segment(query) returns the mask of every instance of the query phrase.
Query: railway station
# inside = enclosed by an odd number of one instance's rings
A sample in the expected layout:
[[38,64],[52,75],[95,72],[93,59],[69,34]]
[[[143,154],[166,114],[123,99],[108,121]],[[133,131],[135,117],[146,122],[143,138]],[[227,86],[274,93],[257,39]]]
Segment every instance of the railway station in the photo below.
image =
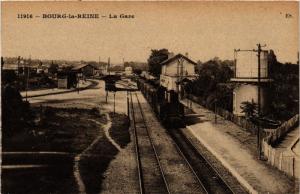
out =
[[1,194],[112,194],[126,193],[155,194],[299,194],[300,161],[299,136],[299,48],[296,43],[299,38],[297,31],[299,2],[291,2],[108,2],[24,2],[1,2],[2,41],[1,70]]

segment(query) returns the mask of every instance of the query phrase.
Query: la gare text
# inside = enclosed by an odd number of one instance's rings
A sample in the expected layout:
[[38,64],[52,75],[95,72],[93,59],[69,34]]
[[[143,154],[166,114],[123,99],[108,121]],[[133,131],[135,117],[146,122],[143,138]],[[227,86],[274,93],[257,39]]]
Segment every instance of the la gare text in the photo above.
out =
[[50,13],[48,14],[35,15],[31,14],[17,14],[17,18],[20,19],[30,19],[34,18],[51,19],[98,19],[102,18],[115,19],[119,19],[117,18],[124,19],[134,19],[135,17],[135,15],[131,14],[110,14],[106,15],[94,14],[52,14]]

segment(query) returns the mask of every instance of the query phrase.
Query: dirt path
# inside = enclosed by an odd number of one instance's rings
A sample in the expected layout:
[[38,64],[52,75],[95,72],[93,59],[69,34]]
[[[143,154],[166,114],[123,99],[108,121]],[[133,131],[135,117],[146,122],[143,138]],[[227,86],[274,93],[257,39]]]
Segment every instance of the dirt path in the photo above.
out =
[[121,151],[121,147],[113,140],[109,133],[109,131],[110,127],[111,129],[112,123],[111,119],[108,113],[104,114],[106,115],[108,123],[107,124],[104,128],[104,130],[105,134],[108,139],[118,150],[119,151]]
[[[110,135],[109,132],[110,127],[111,129],[112,124],[111,117],[110,119],[109,113],[105,113],[107,120],[107,124],[103,126],[105,127],[103,129],[107,138],[115,147],[118,151],[121,151],[121,148],[114,140]],[[91,119],[88,120],[90,120],[96,123],[102,124],[101,123],[95,120]]]
[[[80,194],[85,194],[86,192],[85,186],[83,182],[82,178],[80,174],[79,167],[79,163],[81,159],[81,157],[94,147],[93,146],[103,137],[100,134],[86,149],[75,157],[74,162],[74,168],[73,166],[74,172],[74,176],[76,180]],[[108,131],[112,124],[111,120],[108,113],[107,114],[106,112],[107,122],[103,127],[105,128],[103,128],[107,137],[112,144],[119,150],[121,149],[111,138],[109,135]],[[93,119],[87,119],[100,125],[104,125],[103,124]]]

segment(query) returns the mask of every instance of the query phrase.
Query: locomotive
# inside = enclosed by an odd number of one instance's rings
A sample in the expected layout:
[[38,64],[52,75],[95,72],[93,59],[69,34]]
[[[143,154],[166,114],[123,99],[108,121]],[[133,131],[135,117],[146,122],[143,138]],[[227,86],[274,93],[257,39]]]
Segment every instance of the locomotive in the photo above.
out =
[[137,80],[136,79],[138,88],[142,93],[147,100],[156,115],[160,121],[167,129],[179,128],[185,126],[184,117],[184,106],[180,103],[178,94],[174,91],[168,92],[164,87],[160,86],[157,80],[144,77],[140,76]]

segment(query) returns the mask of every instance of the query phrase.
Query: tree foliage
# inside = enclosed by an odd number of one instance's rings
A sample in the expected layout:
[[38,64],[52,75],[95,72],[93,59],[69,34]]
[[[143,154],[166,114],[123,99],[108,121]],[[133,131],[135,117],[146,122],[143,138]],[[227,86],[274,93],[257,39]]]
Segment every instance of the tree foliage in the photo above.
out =
[[245,113],[246,118],[254,118],[252,117],[257,116],[258,111],[258,107],[257,103],[256,103],[252,100],[251,102],[247,101],[242,102],[240,107],[241,107],[243,113]]
[[159,76],[161,72],[161,67],[160,63],[168,59],[168,55],[170,54],[168,50],[169,49],[158,49],[160,50],[153,49],[152,51],[151,49],[151,54],[148,59],[148,64],[149,72],[154,76],[159,77]]
[[8,136],[13,135],[16,131],[21,130],[23,130],[26,124],[28,124],[31,120],[31,113],[29,109],[29,103],[27,102],[23,102],[22,97],[20,93],[13,83],[7,81],[5,85],[3,86],[2,84],[2,91],[1,96],[2,100],[1,104],[2,110],[2,133],[4,136]]
[[54,74],[58,72],[58,68],[59,68],[58,64],[55,64],[52,62],[49,67],[48,70],[49,73]]
[[231,88],[224,84],[229,82],[231,77],[233,76],[233,72],[231,68],[233,65],[233,61],[227,60],[223,61],[216,57],[204,63],[198,63],[197,69],[198,77],[193,83],[192,89],[192,93],[197,96],[200,96],[203,100],[204,104],[211,108],[213,104],[217,102],[219,106],[221,106],[226,109],[231,109],[232,100],[232,92]]
[[271,84],[270,90],[271,100],[270,107],[268,115],[272,118],[278,120],[286,120],[290,118],[299,113],[298,106],[299,108],[299,65],[296,64],[286,63],[285,64],[278,62],[276,56],[273,51],[271,51],[268,58],[268,65],[270,69],[269,73],[273,81]]

